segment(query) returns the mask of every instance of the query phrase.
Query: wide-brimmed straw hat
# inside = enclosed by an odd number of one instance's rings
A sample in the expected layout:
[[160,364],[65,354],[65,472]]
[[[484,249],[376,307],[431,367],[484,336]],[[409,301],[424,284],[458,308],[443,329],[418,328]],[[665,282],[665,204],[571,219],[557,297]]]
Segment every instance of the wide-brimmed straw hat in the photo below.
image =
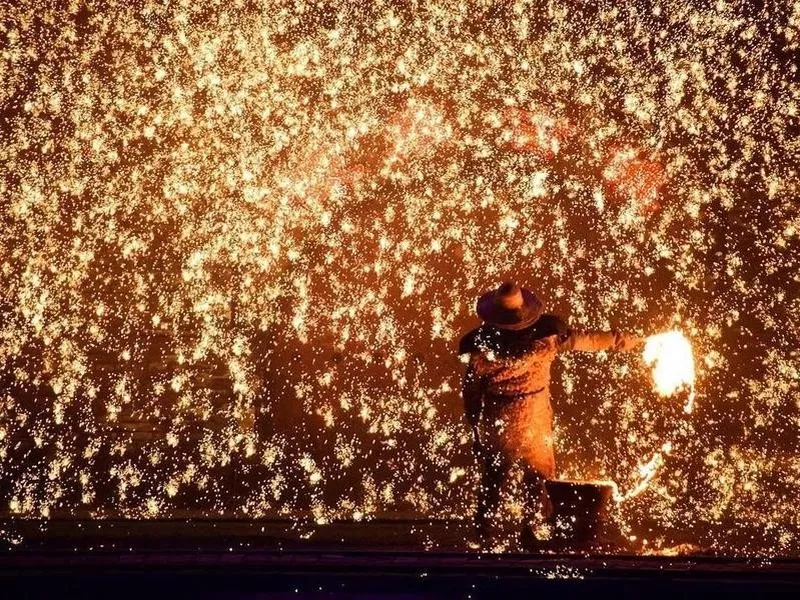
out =
[[478,316],[487,323],[503,329],[516,330],[523,329],[533,324],[541,315],[543,311],[543,304],[533,292],[512,282],[505,282],[496,289],[481,295],[477,302],[476,308]]

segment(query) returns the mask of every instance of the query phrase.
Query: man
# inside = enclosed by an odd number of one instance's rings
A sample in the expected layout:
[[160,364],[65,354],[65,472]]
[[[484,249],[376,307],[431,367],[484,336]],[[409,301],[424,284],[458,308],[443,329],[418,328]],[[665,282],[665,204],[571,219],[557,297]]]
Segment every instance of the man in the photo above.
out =
[[533,542],[532,522],[537,508],[542,506],[546,515],[551,511],[543,480],[555,477],[550,380],[551,364],[559,352],[569,350],[584,351],[631,350],[642,342],[641,338],[615,331],[603,332],[574,331],[556,316],[543,314],[543,305],[534,293],[513,283],[508,282],[480,297],[477,303],[477,312],[484,325],[468,333],[460,342],[459,354],[468,360],[462,391],[467,419],[473,429],[475,453],[482,465],[482,479],[475,522],[480,538],[486,538],[490,518],[499,506],[501,488],[512,466],[520,462],[524,472],[525,503],[525,522],[522,535],[523,546]]

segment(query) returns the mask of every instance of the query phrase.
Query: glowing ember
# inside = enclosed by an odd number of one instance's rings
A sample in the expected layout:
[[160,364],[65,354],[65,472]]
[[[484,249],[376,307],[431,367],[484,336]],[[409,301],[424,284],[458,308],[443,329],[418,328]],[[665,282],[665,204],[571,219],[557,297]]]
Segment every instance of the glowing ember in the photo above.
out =
[[671,331],[647,337],[643,353],[644,362],[651,367],[655,391],[662,396],[672,396],[683,390],[688,390],[690,400],[686,406],[686,411],[691,412],[695,375],[694,359],[691,345],[688,339],[679,331]]

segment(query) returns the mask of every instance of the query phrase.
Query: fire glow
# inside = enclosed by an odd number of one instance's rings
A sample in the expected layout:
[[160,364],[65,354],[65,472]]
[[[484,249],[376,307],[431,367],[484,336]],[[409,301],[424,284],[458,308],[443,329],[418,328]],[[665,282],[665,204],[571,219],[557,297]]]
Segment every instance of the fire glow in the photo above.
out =
[[651,367],[655,391],[662,397],[671,397],[683,390],[687,390],[689,395],[685,407],[687,414],[692,411],[694,395],[695,375],[694,360],[691,343],[680,331],[671,331],[647,337],[642,357],[646,365]]

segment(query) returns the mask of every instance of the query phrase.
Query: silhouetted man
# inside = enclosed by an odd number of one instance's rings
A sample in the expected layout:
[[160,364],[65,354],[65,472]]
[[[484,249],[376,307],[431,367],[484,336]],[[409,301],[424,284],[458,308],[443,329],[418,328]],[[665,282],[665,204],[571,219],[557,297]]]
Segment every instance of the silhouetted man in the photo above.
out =
[[555,476],[550,379],[551,364],[559,352],[569,350],[582,351],[631,350],[642,342],[640,337],[615,331],[572,331],[558,316],[543,314],[543,305],[534,293],[513,283],[507,283],[479,297],[476,312],[485,324],[463,336],[458,353],[469,360],[462,388],[466,416],[474,432],[474,449],[483,469],[475,522],[480,537],[485,539],[488,533],[489,520],[499,506],[501,488],[512,466],[520,462],[524,472],[525,516],[522,538],[523,545],[533,542],[532,521],[539,506],[549,516],[550,508],[543,482]]

